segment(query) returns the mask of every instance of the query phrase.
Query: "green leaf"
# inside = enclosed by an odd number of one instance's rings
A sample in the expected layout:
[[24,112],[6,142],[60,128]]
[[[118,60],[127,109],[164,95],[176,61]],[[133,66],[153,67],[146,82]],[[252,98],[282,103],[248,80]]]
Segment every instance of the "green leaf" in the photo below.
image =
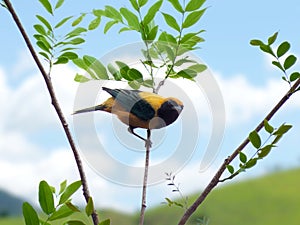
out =
[[97,28],[100,24],[101,20],[101,17],[97,17],[93,20],[92,20],[88,26],[89,31],[90,30],[93,30]]
[[130,69],[128,65],[120,61],[116,61],[115,63],[117,64],[120,70],[120,75],[125,79],[129,81],[132,81],[132,79],[129,75],[128,77],[128,70]]
[[82,27],[78,27],[74,29],[65,35],[65,36],[67,39],[73,37],[78,36],[82,33],[87,32],[87,29]]
[[126,8],[125,9],[124,7],[120,9],[120,13],[123,15],[127,22],[130,27],[135,30],[139,31],[140,29],[140,25],[138,17],[132,12]]
[[278,35],[278,32],[274,33],[271,37],[268,38],[268,45],[272,45],[276,40]]
[[109,79],[109,77],[107,73],[107,71],[105,67],[100,61],[95,58],[94,57],[85,55],[84,57],[83,55],[83,60],[88,67],[93,70],[99,79],[103,79],[105,80]]
[[41,48],[43,50],[49,53],[50,55],[51,53],[50,48],[51,50],[51,48],[49,44],[46,40],[41,40],[36,42],[37,46]]
[[179,32],[180,30],[180,28],[175,18],[169,14],[165,13],[162,13],[165,20],[168,25],[172,28]]
[[64,1],[65,0],[58,0],[55,6],[55,9],[57,9],[63,5]]
[[59,56],[55,62],[54,61],[54,65],[63,64],[65,64],[69,62],[69,59],[66,57]]
[[70,44],[77,45],[85,42],[86,41],[82,38],[75,38],[71,40],[68,42]]
[[290,44],[286,41],[282,43],[281,43],[277,50],[277,56],[278,58],[282,56],[286,53],[287,53],[287,52],[290,48]]
[[274,65],[282,71],[285,72],[284,68],[282,66],[280,63],[281,62],[276,61],[272,61],[273,66]]
[[258,156],[259,158],[263,158],[267,156],[270,152],[272,148],[272,147],[276,147],[273,145],[267,145],[262,148],[260,150],[258,154]]
[[182,58],[178,60],[174,63],[174,66],[181,66],[186,63],[196,63],[196,61],[188,59],[189,58]]
[[282,135],[288,132],[292,127],[292,125],[290,125],[282,124],[274,133],[274,135]]
[[203,32],[206,30],[200,30],[200,31],[193,33],[188,33],[184,35],[181,39],[181,44],[183,44],[189,41],[198,34]]
[[292,82],[300,78],[300,73],[298,72],[293,72],[290,76],[290,81]]
[[114,8],[110,6],[105,6],[105,8],[104,15],[109,18],[111,18],[120,22],[124,21],[122,19],[121,13],[120,15],[119,11]]
[[278,142],[282,137],[284,135],[277,135],[273,141],[272,140],[272,145],[274,145],[274,144],[278,143]]
[[98,224],[101,225],[110,225],[110,219],[107,219],[102,221]]
[[154,86],[153,80],[149,79],[145,80],[143,80],[145,81],[141,84],[146,87],[151,88]]
[[92,199],[91,196],[88,200],[88,202],[85,208],[85,211],[88,217],[89,216],[94,212],[94,204]]
[[49,1],[47,0],[39,0],[39,1],[48,12],[53,15],[53,12],[52,7]]
[[178,12],[183,13],[184,11],[178,0],[168,0]]
[[130,0],[130,2],[133,8],[137,11],[139,11],[139,6],[136,0]]
[[84,13],[82,14],[72,22],[72,25],[73,27],[78,25],[78,24],[82,22],[83,18],[87,15]]
[[76,53],[72,52],[65,52],[58,57],[64,57],[70,60],[72,60],[78,58],[78,55]]
[[39,185],[39,202],[42,209],[45,214],[49,215],[55,210],[53,194],[50,187],[46,181],[41,181]]
[[128,84],[132,89],[137,90],[140,88],[141,84],[141,83],[136,80],[132,80],[134,81],[128,81]]
[[90,79],[84,76],[77,73],[74,79],[74,81],[81,83],[87,82],[91,80]]
[[81,181],[79,180],[74,182],[68,186],[67,186],[65,190],[62,194],[59,201],[59,204],[63,204],[64,203],[81,187]]
[[64,180],[64,181],[60,183],[60,187],[59,194],[61,194],[64,190],[65,192],[65,190],[67,186],[67,180]]
[[62,205],[59,209],[52,213],[53,214],[49,217],[49,221],[52,221],[64,218],[67,218],[68,217],[74,213],[67,205]]
[[94,15],[94,16],[98,17],[105,16],[105,14],[104,10],[100,9],[93,9],[93,11],[92,11]]
[[145,6],[143,5],[147,4],[148,0],[138,0],[138,3],[140,7]]
[[64,18],[59,22],[55,25],[55,28],[59,28],[60,27],[72,18],[73,18],[73,16],[69,16],[69,17]]
[[234,167],[230,165],[226,165],[226,167],[230,174],[233,174],[234,172]]
[[50,56],[45,52],[39,52],[39,54],[45,58],[45,59],[50,60]]
[[253,158],[251,159],[246,163],[244,168],[248,169],[251,168],[256,165],[257,161],[257,158]]
[[128,27],[124,27],[120,29],[119,32],[120,33],[124,32],[125,31],[131,31],[132,29]]
[[110,28],[114,25],[118,23],[118,21],[114,20],[110,21],[108,21],[105,26],[104,29],[104,34],[106,34]]
[[188,69],[184,69],[180,71],[176,74],[179,76],[183,78],[190,79],[191,79],[197,76],[197,72],[193,70]]
[[274,130],[274,127],[270,125],[268,121],[265,119],[264,122],[264,129],[270,134],[272,134]]
[[49,31],[52,31],[53,30],[52,27],[48,21],[43,17],[39,15],[36,15],[37,18],[46,26]]
[[107,66],[108,71],[111,73],[116,81],[120,81],[122,78],[121,74],[120,73],[113,65],[109,63]]
[[198,11],[192,12],[188,15],[184,21],[182,26],[183,28],[187,28],[193,25],[198,22],[206,10],[206,8]]
[[158,1],[150,7],[148,11],[143,20],[143,23],[145,26],[149,24],[154,18],[156,14],[159,10],[161,6],[163,1],[161,0]]
[[47,33],[45,29],[42,25],[38,24],[36,24],[33,26],[36,31],[41,34],[45,36],[47,36]]
[[207,68],[207,66],[203,64],[198,64],[197,62],[197,64],[190,66],[186,69],[189,69],[195,71],[198,73],[200,73],[206,70]]
[[72,203],[70,202],[66,202],[65,205],[74,212],[81,212],[79,208]]
[[255,130],[251,132],[248,137],[249,140],[254,147],[258,149],[259,147],[260,149],[261,144],[261,140],[259,134],[258,136],[257,130],[256,132]]
[[138,70],[134,68],[130,68],[127,72],[128,76],[133,80],[142,80],[143,78],[143,77],[142,73]]
[[147,37],[147,41],[152,41],[156,38],[158,31],[158,25],[154,27],[153,27],[149,33]]
[[83,222],[78,220],[71,220],[67,222],[66,225],[85,225],[87,224]]
[[291,55],[287,57],[284,62],[284,66],[283,64],[285,70],[286,70],[293,66],[295,63],[297,59],[294,55]]
[[261,46],[260,44],[260,49],[265,52],[272,55],[272,56],[276,57],[274,53],[273,52],[273,51],[269,45],[262,44]]
[[87,66],[83,60],[84,59],[78,58],[76,59],[74,59],[73,62],[75,65],[82,69],[86,70],[87,71],[89,67]]
[[185,9],[185,11],[193,11],[197,10],[204,4],[205,0],[190,0]]
[[28,202],[24,202],[22,206],[22,208],[23,216],[25,220],[25,224],[28,225],[39,225],[40,223],[39,224],[39,219],[37,213],[34,209]]
[[239,152],[239,158],[242,163],[246,163],[247,161],[247,157],[243,152]]
[[260,40],[254,39],[250,41],[250,44],[253,46],[260,46],[265,44]]

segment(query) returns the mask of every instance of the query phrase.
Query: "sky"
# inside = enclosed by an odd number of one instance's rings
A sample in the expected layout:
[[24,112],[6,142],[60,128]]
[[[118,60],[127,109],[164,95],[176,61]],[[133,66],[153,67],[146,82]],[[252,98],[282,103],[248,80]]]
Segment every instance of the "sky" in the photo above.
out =
[[[271,59],[256,48],[249,45],[250,40],[256,38],[264,40],[275,32],[279,31],[278,43],[287,39],[292,45],[291,52],[298,57],[300,50],[300,33],[295,25],[300,18],[300,6],[296,0],[289,0],[277,3],[273,1],[223,1],[209,0],[204,4],[209,7],[198,26],[206,31],[203,35],[206,41],[192,54],[208,65],[209,69],[197,79],[196,85],[186,81],[172,81],[161,91],[161,95],[171,95],[183,99],[185,104],[184,111],[176,123],[165,129],[153,131],[153,146],[149,179],[148,206],[155,206],[163,202],[165,197],[176,197],[165,181],[165,172],[176,172],[176,181],[185,195],[200,190],[207,184],[222,162],[247,136],[286,92],[289,86],[281,80],[282,73],[271,66]],[[57,187],[66,178],[69,183],[79,179],[74,160],[66,139],[52,105],[43,80],[8,12],[1,8],[0,13],[0,169],[0,188],[8,191],[36,204],[39,181],[46,180],[52,185]],[[92,195],[97,206],[130,211],[138,210],[140,206],[143,157],[143,143],[128,134],[126,126],[120,123],[116,118],[104,113],[90,114],[75,117],[71,115],[73,110],[103,101],[108,95],[99,91],[99,85],[123,88],[124,84],[112,82],[79,84],[73,81],[75,74],[81,71],[72,64],[54,67],[52,74],[52,79],[57,96],[80,150]],[[247,173],[241,174],[237,180],[262,175],[275,170],[296,167],[300,165],[300,155],[298,145],[300,126],[298,117],[300,104],[296,93],[271,121],[275,127],[283,123],[294,124],[293,128],[268,157]],[[124,53],[127,60],[136,60],[131,50],[138,45],[139,40],[135,33],[127,33],[116,35],[117,30],[113,29],[104,36],[101,29],[86,36],[87,41],[79,51],[80,55],[89,54],[106,61],[111,56],[119,56],[120,52]],[[14,6],[30,37],[34,34],[33,26],[37,21],[35,15],[45,13],[37,1],[11,1]],[[88,12],[95,8],[102,8],[106,5],[111,5],[117,8],[129,5],[128,1],[87,1],[83,3],[66,0],[65,6],[55,16],[77,15],[81,12]],[[79,192],[75,199],[79,203],[84,200]],[[168,4],[165,0],[162,11],[168,12]],[[209,152],[210,140],[217,145]],[[245,153],[254,154],[253,149],[247,148]],[[214,133],[216,128],[221,133]],[[204,161],[206,166],[200,167]]]

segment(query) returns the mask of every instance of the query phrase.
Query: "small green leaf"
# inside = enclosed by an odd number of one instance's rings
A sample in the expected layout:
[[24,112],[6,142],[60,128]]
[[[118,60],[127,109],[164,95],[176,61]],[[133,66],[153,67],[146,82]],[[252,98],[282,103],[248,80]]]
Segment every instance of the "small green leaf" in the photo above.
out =
[[182,26],[183,28],[187,28],[193,25],[198,22],[206,10],[206,8],[198,11],[196,11],[192,12],[188,15],[184,21]]
[[110,62],[107,66],[108,71],[111,73],[116,81],[120,81],[122,78],[122,77],[119,71],[118,71]]
[[288,132],[292,127],[292,125],[290,125],[282,124],[274,133],[274,135],[282,135]]
[[251,159],[245,164],[245,168],[247,169],[251,168],[256,165],[257,162],[257,158],[253,158]]
[[205,0],[190,0],[185,9],[187,11],[193,11],[197,10],[204,4]]
[[135,30],[139,31],[140,29],[140,25],[138,17],[132,12],[126,8],[125,9],[124,7],[120,9],[120,13],[123,15],[127,22],[130,27]]
[[67,186],[65,190],[60,197],[59,204],[63,204],[64,203],[79,189],[81,185],[81,181],[79,180],[74,182],[68,186]]
[[115,63],[117,64],[120,70],[120,75],[125,79],[129,81],[132,81],[132,79],[129,75],[128,77],[128,70],[130,69],[128,65],[120,61],[116,61]]
[[71,220],[67,222],[66,225],[85,225],[87,224],[83,222],[78,220]]
[[145,81],[141,84],[144,86],[150,88],[152,88],[154,84],[153,81],[154,80],[148,79],[147,80],[143,80]]
[[265,44],[260,40],[254,39],[250,41],[250,44],[253,46],[260,46]]
[[290,76],[290,81],[292,82],[300,78],[300,73],[298,72],[293,72]]
[[59,57],[58,57],[56,61],[55,60],[54,65],[63,64],[65,64],[69,62],[69,59],[67,57],[63,57],[61,56]]
[[67,180],[64,180],[64,181],[60,183],[60,187],[59,194],[60,194],[64,191],[65,191],[67,184]]
[[33,26],[36,31],[41,34],[45,36],[47,36],[47,33],[45,29],[42,25],[38,24],[36,24]]
[[286,70],[288,69],[294,65],[297,59],[294,55],[290,55],[285,59],[284,64],[284,66],[283,64],[285,70]]
[[110,219],[107,219],[102,221],[98,224],[101,225],[110,225]]
[[130,68],[127,72],[128,76],[133,80],[142,80],[143,78],[143,77],[142,73],[138,70],[134,68]]
[[71,215],[74,213],[67,205],[62,205],[59,209],[54,212],[53,212],[49,218],[49,221],[52,221],[60,219],[69,217]]
[[200,30],[200,31],[193,33],[188,33],[184,35],[181,39],[181,44],[185,44],[183,43],[187,42],[198,34],[203,32],[206,30]]
[[178,12],[183,13],[184,11],[178,0],[168,0]]
[[198,64],[197,62],[197,64],[190,66],[186,69],[189,69],[195,71],[198,73],[200,73],[206,70],[207,68],[207,66],[203,64]]
[[73,16],[69,16],[69,17],[64,18],[59,22],[55,25],[55,28],[59,28],[60,27],[72,18],[73,18]]
[[290,44],[286,41],[282,43],[281,43],[277,50],[277,56],[278,58],[282,56],[287,53],[287,52],[290,48]]
[[258,149],[259,147],[260,149],[261,144],[261,140],[259,134],[258,136],[257,130],[256,132],[255,130],[251,132],[248,137],[249,140],[254,147]]
[[109,77],[107,73],[107,71],[105,67],[100,61],[95,58],[91,56],[85,55],[84,57],[83,55],[83,60],[85,63],[89,68],[89,69],[93,70],[99,79],[101,79],[105,80],[109,79]]
[[55,209],[54,205],[54,201],[53,194],[50,187],[46,181],[41,181],[39,185],[39,202],[42,209],[45,214],[50,215]]
[[268,38],[268,45],[272,45],[276,40],[278,35],[278,32],[274,33],[271,37]]
[[143,5],[147,4],[148,0],[138,0],[138,3],[140,7],[145,6]]
[[74,59],[73,62],[75,65],[82,69],[86,70],[87,72],[88,68],[88,67],[83,60],[84,59],[78,58],[76,59]]
[[51,47],[50,47],[49,43],[44,40],[42,40],[44,41],[40,40],[36,42],[37,46],[39,47],[43,50],[50,54],[51,54],[51,50],[50,52]]
[[188,69],[184,69],[180,71],[176,74],[179,76],[183,78],[190,79],[191,79],[197,76],[197,72],[193,70]]
[[63,5],[64,1],[65,0],[58,0],[55,6],[55,9],[57,9]]
[[272,147],[276,147],[273,145],[267,145],[262,148],[260,150],[258,154],[258,156],[259,158],[263,158],[267,156],[270,152],[272,148]]
[[264,122],[264,129],[270,134],[272,134],[274,130],[274,127],[270,125],[268,121],[265,119]]
[[175,18],[169,14],[165,13],[162,13],[165,20],[168,25],[172,28],[179,32],[180,30],[180,28]]
[[85,211],[88,217],[89,216],[94,212],[94,204],[92,199],[91,196],[88,200],[88,202],[85,208]]
[[143,24],[146,25],[148,25],[154,18],[156,14],[159,10],[161,6],[163,1],[161,0],[158,1],[150,7],[148,11],[143,20]]
[[114,20],[110,21],[108,21],[105,26],[104,29],[104,34],[106,34],[110,28],[114,25],[118,23],[118,21]]
[[153,41],[155,39],[158,32],[158,25],[154,27],[153,27],[149,33],[147,37],[147,41]]
[[75,38],[71,40],[70,39],[69,43],[75,45],[81,44],[85,42],[86,41],[82,38]]
[[34,209],[28,202],[24,202],[22,208],[23,216],[25,220],[25,224],[28,225],[39,225],[40,223],[39,224],[39,219],[37,213]]
[[231,165],[227,165],[226,167],[230,174],[233,174],[234,172],[234,167]]
[[50,56],[45,52],[39,52],[39,54],[43,56],[45,59],[50,60]]
[[133,8],[137,11],[139,11],[139,6],[136,0],[130,0],[130,2]]
[[94,15],[94,16],[98,17],[105,16],[104,10],[100,9],[93,9],[93,11],[92,11]]
[[72,25],[73,27],[78,25],[78,24],[82,22],[83,18],[87,15],[84,13],[82,14],[72,22]]
[[53,30],[52,27],[48,21],[43,17],[39,15],[36,15],[37,18],[46,26],[49,31],[52,31]]
[[82,27],[78,27],[74,29],[65,35],[65,36],[67,39],[73,37],[78,36],[83,33],[88,31],[87,30],[87,29]]
[[70,60],[72,60],[78,58],[78,55],[76,53],[72,52],[65,52],[58,57],[64,57]]
[[265,52],[272,55],[272,56],[276,57],[273,51],[269,45],[262,44],[261,46],[260,44],[260,49]]
[[111,18],[120,22],[124,21],[122,19],[121,13],[120,15],[119,11],[114,8],[110,6],[105,6],[105,8],[104,15],[109,18]]
[[246,163],[247,161],[247,157],[243,152],[239,152],[239,158],[242,163]]
[[281,62],[276,61],[272,61],[273,66],[274,65],[282,71],[285,72],[285,70],[280,63]]
[[141,83],[136,80],[132,80],[134,81],[128,81],[128,84],[132,89],[137,90],[140,88],[141,84]]
[[100,24],[101,20],[101,17],[97,17],[93,20],[92,20],[88,26],[89,31],[90,30],[93,30],[97,28]]
[[66,204],[65,202],[66,206],[74,212],[81,212],[79,208],[72,203],[70,202],[66,202]]
[[39,1],[48,12],[53,15],[53,12],[52,7],[49,1],[47,0],[39,0]]
[[125,31],[131,31],[132,29],[128,27],[124,27],[120,29],[119,32],[120,33],[124,32]]
[[81,83],[87,82],[91,80],[90,79],[82,75],[78,74],[77,73],[74,79],[74,81]]

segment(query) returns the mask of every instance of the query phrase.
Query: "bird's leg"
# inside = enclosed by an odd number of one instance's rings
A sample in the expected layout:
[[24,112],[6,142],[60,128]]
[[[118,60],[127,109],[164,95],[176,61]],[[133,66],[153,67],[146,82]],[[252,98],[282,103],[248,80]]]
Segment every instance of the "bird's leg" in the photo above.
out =
[[[129,125],[128,132],[129,132],[139,138],[143,140],[144,142],[145,140],[145,146],[148,146],[148,144],[151,148],[152,142],[148,139],[146,139],[134,132],[134,128],[130,126]],[[148,134],[148,138],[149,136],[149,134],[150,130],[147,130]]]

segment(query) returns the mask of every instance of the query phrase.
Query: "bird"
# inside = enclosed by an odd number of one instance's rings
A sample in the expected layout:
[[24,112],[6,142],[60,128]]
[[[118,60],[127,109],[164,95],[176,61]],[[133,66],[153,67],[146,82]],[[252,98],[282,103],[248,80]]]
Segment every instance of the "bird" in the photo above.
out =
[[[101,88],[112,96],[102,103],[102,104],[74,111],[72,115],[83,113],[97,111],[104,111],[116,115],[120,121],[127,125],[128,125],[128,132],[145,141],[146,145],[149,140],[135,133],[134,129],[139,128],[147,129],[149,135],[151,129],[159,129],[167,126],[173,123],[179,116],[183,109],[183,103],[179,99],[172,97],[167,98],[154,93],[137,90],[117,89],[112,89],[105,87]],[[149,143],[151,147],[151,142]]]

